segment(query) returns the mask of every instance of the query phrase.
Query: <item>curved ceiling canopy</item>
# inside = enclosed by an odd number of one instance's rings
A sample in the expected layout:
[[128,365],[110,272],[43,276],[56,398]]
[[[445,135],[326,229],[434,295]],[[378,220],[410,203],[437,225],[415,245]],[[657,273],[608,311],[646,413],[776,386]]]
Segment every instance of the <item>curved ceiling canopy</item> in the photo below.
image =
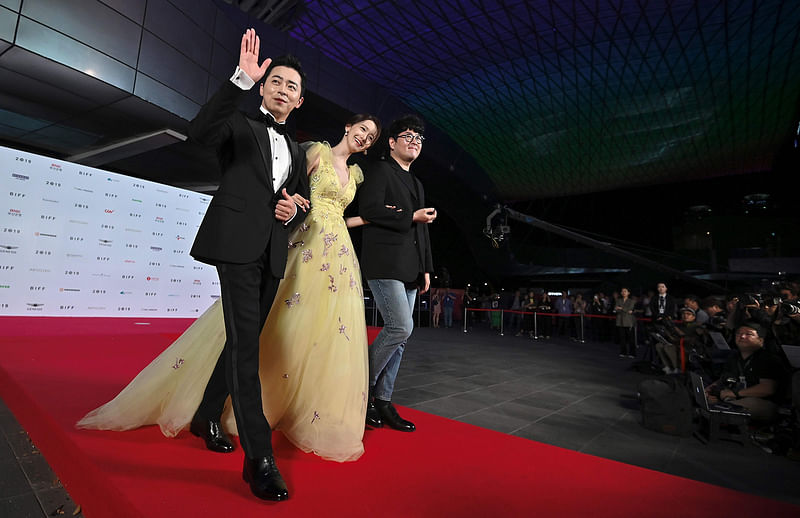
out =
[[624,1],[620,0],[458,1],[309,0],[297,11],[288,33],[350,68],[384,86],[448,134],[477,160],[495,184],[498,196],[510,199],[540,198],[769,170],[780,147],[792,140],[797,124],[800,89],[800,11],[794,3],[777,0],[722,0]]

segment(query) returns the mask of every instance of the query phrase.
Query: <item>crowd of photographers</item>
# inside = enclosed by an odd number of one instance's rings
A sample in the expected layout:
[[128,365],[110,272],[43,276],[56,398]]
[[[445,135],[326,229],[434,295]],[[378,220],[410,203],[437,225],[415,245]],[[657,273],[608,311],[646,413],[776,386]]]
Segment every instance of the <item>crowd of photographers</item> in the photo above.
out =
[[[513,300],[499,302],[491,308],[503,307],[513,310],[507,315],[506,332],[546,339],[551,335],[597,341],[614,341],[619,344],[621,358],[638,358],[640,363],[669,375],[695,371],[711,382],[707,387],[708,400],[730,402],[747,408],[756,423],[776,423],[781,408],[792,410],[791,425],[794,431],[794,451],[800,451],[800,357],[794,358],[795,368],[783,345],[800,347],[800,303],[797,283],[789,282],[777,286],[771,293],[699,297],[690,294],[680,298],[671,296],[665,283],[658,283],[656,290],[636,297],[625,286],[609,297],[600,291],[589,297],[530,292],[517,290]],[[498,301],[501,297],[493,293],[486,300]]]
[[[748,410],[753,424],[770,432],[760,437],[770,443],[769,449],[800,458],[800,352],[800,303],[797,283],[787,283],[766,294],[749,293],[724,297],[710,297],[700,300],[688,296],[674,314],[659,315],[654,313],[647,337],[649,346],[654,346],[665,373],[671,374],[683,371],[693,371],[712,381],[706,388],[707,401],[712,404],[720,402],[730,403]],[[775,430],[785,431],[782,442],[776,440]],[[678,357],[679,348],[683,355],[681,361]],[[699,322],[702,313],[704,322]]]

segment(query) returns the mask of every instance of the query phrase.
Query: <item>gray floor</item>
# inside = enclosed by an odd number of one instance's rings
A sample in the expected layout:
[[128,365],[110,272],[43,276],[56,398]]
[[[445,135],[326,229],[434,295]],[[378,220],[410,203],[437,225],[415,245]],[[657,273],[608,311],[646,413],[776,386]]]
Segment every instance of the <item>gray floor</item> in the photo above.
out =
[[83,516],[64,488],[43,457],[2,400],[0,400],[0,517],[9,518],[34,518],[58,516]]
[[[644,376],[629,369],[631,361],[618,359],[613,344],[577,343],[562,339],[535,341],[521,337],[503,336],[480,328],[465,334],[459,329],[438,329],[422,328],[417,330],[407,346],[395,393],[395,403],[445,417],[556,446],[800,505],[800,493],[796,489],[800,474],[800,463],[766,453],[757,447],[722,441],[704,445],[694,438],[679,438],[648,431],[640,426],[638,406],[634,398],[635,386]],[[21,517],[72,516],[75,506],[57,478],[4,404],[0,403],[0,517]]]
[[647,377],[630,369],[631,361],[617,358],[617,346],[605,343],[577,343],[564,339],[536,341],[521,337],[501,336],[487,330],[473,330],[466,334],[459,329],[437,329],[423,328],[416,331],[406,348],[394,395],[396,403],[445,417],[564,448],[800,505],[797,483],[800,479],[800,462],[767,453],[752,444],[745,446],[728,441],[717,441],[706,446],[695,438],[680,438],[646,430],[640,424],[640,412],[634,395],[638,381]]

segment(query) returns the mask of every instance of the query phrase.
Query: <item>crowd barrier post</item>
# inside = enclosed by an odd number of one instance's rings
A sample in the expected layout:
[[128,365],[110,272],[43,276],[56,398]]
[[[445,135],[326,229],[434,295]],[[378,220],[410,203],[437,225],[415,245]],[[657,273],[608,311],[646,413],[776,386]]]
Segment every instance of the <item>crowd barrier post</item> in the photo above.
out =
[[504,311],[502,308],[500,311],[501,316],[500,319],[500,336],[504,336]]
[[684,337],[681,337],[679,343],[679,350],[680,356],[679,360],[681,372],[686,372],[686,355]]
[[467,320],[468,310],[466,304],[464,307],[463,332],[466,333],[467,333]]
[[580,343],[585,343],[584,326],[585,324],[584,319],[584,315],[582,312],[579,316],[580,326]]
[[533,313],[534,333],[533,339],[537,341],[539,337],[538,332],[538,326],[537,313],[535,310]]

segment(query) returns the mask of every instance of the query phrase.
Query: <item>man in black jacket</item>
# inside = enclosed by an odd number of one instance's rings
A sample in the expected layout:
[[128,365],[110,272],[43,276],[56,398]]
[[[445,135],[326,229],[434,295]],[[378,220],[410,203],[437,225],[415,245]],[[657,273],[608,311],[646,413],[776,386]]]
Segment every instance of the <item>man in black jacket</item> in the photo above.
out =
[[[273,458],[270,426],[263,413],[259,375],[259,335],[266,320],[286,265],[289,229],[304,219],[289,193],[308,198],[309,191],[304,154],[295,141],[285,135],[284,123],[289,114],[303,103],[304,74],[299,62],[289,55],[258,64],[259,40],[251,28],[242,37],[239,65],[234,74],[201,109],[189,127],[191,140],[216,149],[222,172],[220,185],[208,208],[190,252],[195,259],[216,266],[220,278],[221,294],[227,339],[190,427],[192,433],[203,438],[208,449],[225,454],[234,448],[219,426],[225,399],[230,394],[241,444],[245,454],[243,476],[256,496],[270,500],[288,499],[288,492]],[[259,120],[250,119],[238,110],[238,104],[261,78],[260,89],[262,97]]]
[[424,140],[424,124],[417,116],[409,115],[394,121],[389,128],[390,157],[368,170],[359,194],[359,209],[361,217],[370,222],[363,230],[361,266],[384,322],[384,327],[369,348],[370,392],[366,421],[368,426],[379,427],[385,423],[396,430],[415,431],[415,425],[399,416],[391,401],[395,381],[406,342],[413,329],[413,308],[417,293],[425,293],[430,287],[430,274],[433,270],[430,242],[427,225],[435,220],[437,215],[435,209],[425,206],[424,189],[410,170],[411,163],[419,156]]
[[665,283],[661,282],[657,284],[657,295],[651,298],[649,305],[652,316],[654,322],[665,318],[672,320],[676,318],[677,309],[677,305],[673,297],[667,293],[668,289]]

